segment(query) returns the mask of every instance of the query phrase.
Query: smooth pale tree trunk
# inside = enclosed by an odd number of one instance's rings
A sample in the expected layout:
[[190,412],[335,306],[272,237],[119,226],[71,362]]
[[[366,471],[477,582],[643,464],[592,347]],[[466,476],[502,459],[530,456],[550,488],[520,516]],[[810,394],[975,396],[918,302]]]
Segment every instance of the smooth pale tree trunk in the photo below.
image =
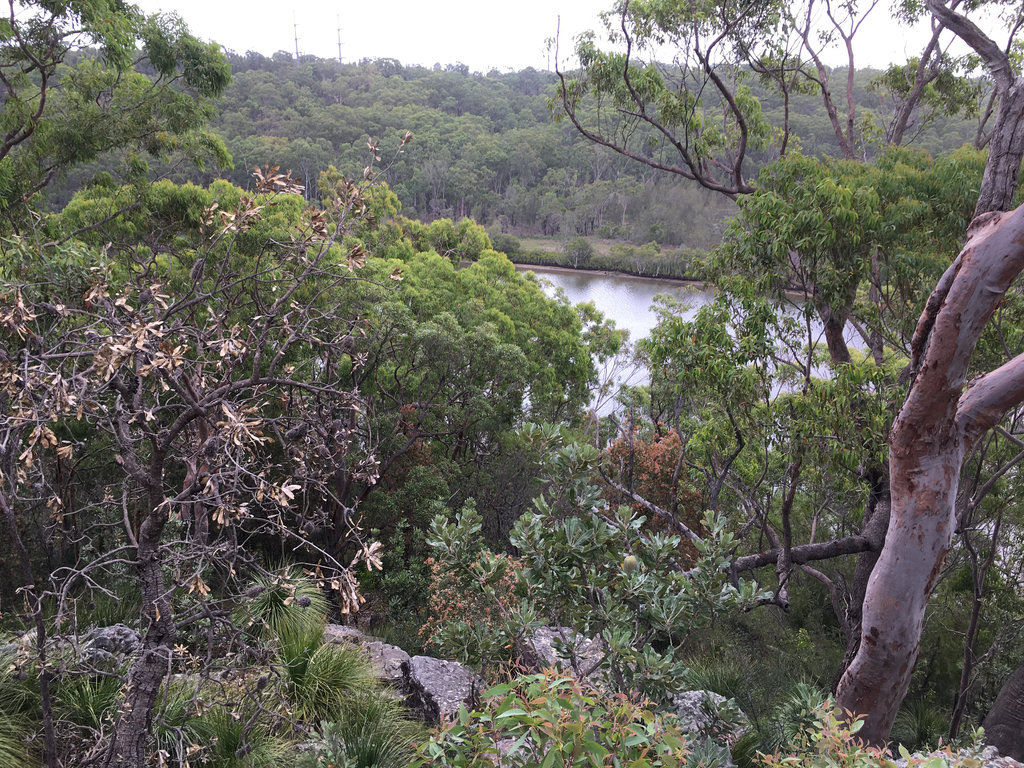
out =
[[1014,279],[1024,268],[1024,210],[1023,206],[1012,213],[986,215],[974,220],[967,245],[943,276],[928,302],[913,338],[911,368],[914,379],[906,401],[894,423],[890,437],[891,518],[885,544],[869,580],[864,603],[860,649],[840,682],[837,694],[839,706],[867,719],[859,735],[875,744],[885,743],[908,686],[918,652],[926,605],[952,541],[956,521],[954,509],[963,457],[975,440],[998,422],[1008,409],[1024,401],[1024,355],[977,379],[963,392],[970,360],[980,335]]
[[886,743],[918,656],[925,611],[956,527],[955,504],[962,461],[973,442],[999,421],[1008,410],[1024,402],[1024,355],[978,378],[963,392],[970,361],[980,336],[1014,279],[1024,268],[1024,207],[1002,214],[1013,198],[1024,152],[1024,78],[1017,78],[1006,52],[971,21],[941,0],[924,0],[931,15],[974,49],[992,76],[999,107],[974,220],[968,232],[967,244],[936,286],[919,321],[911,346],[911,389],[890,433],[891,521],[883,549],[868,582],[863,609],[861,645],[836,690],[839,707],[866,718],[860,736],[876,746]]

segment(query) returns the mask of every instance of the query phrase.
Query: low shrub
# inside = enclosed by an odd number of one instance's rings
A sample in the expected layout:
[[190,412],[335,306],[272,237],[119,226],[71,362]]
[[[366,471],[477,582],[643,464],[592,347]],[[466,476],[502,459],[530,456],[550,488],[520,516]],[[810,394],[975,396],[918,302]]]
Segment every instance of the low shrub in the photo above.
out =
[[550,673],[525,676],[493,687],[483,694],[483,710],[470,713],[462,707],[456,720],[444,726],[419,748],[419,758],[412,763],[413,768],[432,766],[476,766],[499,765],[509,768],[548,768],[552,766],[636,766],[640,768],[677,768],[687,762],[687,743],[672,715],[660,715],[651,708],[646,700],[634,701],[623,694],[603,694],[568,676]]
[[324,644],[322,631],[299,627],[284,628],[279,638],[278,659],[286,681],[286,694],[297,717],[306,722],[314,723],[332,719],[337,711],[353,696],[367,692],[373,686],[369,664],[362,650],[353,646]]

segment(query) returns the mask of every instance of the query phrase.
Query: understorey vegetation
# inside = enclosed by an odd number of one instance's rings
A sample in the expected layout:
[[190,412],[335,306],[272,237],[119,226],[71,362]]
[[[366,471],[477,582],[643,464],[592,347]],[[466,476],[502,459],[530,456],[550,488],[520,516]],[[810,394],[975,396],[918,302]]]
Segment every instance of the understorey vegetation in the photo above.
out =
[[[365,126],[365,92],[445,91],[442,112],[491,93],[464,72],[407,72],[396,63],[297,63],[229,55],[191,35],[181,20],[108,0],[15,3],[0,27],[0,763],[7,766],[392,768],[414,766],[888,766],[895,755],[933,768],[929,748],[976,768],[985,742],[1019,759],[1024,679],[1021,466],[1024,404],[1024,209],[1018,206],[1024,117],[1018,6],[933,1],[897,9],[902,19],[930,19],[933,36],[915,60],[876,76],[869,110],[852,55],[864,9],[852,4],[622,1],[606,15],[609,49],[585,34],[553,73],[492,77],[506,111],[519,104],[517,154],[500,158],[493,140]],[[700,308],[663,297],[650,336],[631,340],[592,304],[572,305],[512,260],[703,280],[714,290]],[[476,686],[432,730],[417,720],[376,662],[337,625],[466,666]],[[293,120],[266,86],[280,76],[323,98],[330,125],[359,133],[358,154],[309,142],[289,171],[279,139],[228,134],[223,126]],[[707,215],[690,239],[667,226],[700,204]],[[600,372],[640,364],[644,383],[626,385]],[[971,20],[986,7],[1006,38],[997,41]],[[826,67],[821,47],[840,41],[847,67]],[[696,697],[707,720],[687,721],[681,703]],[[968,143],[942,141],[972,119]],[[955,35],[974,52],[957,58],[946,45]],[[816,134],[796,117],[815,103]],[[527,97],[544,99],[542,127]]]

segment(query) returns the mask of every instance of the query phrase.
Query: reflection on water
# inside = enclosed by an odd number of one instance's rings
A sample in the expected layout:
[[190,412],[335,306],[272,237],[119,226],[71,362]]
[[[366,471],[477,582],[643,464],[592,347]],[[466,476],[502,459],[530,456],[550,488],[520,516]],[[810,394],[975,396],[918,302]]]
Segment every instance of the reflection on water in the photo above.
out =
[[[619,328],[628,330],[631,343],[646,338],[657,323],[657,317],[653,307],[653,299],[660,294],[670,294],[688,308],[682,314],[687,319],[693,319],[700,307],[712,300],[714,293],[698,284],[654,278],[641,278],[611,273],[576,271],[517,265],[518,270],[535,272],[542,280],[545,292],[552,297],[560,288],[571,303],[590,302]],[[646,384],[649,380],[647,369],[631,365],[627,368],[602,371],[601,381],[617,385],[633,385]],[[601,416],[613,411],[614,391],[619,387],[612,386],[608,395],[595,394],[594,405]],[[863,344],[851,324],[845,330],[846,341],[851,347],[858,348]],[[816,318],[810,323],[815,345],[824,344],[821,325]],[[813,368],[815,376],[829,377],[827,366]],[[792,311],[797,314],[798,310],[794,304]]]
[[553,296],[560,287],[571,303],[591,302],[607,317],[615,322],[616,327],[628,330],[632,342],[647,337],[656,324],[657,318],[653,308],[653,298],[659,294],[669,294],[690,307],[684,314],[690,319],[701,306],[711,301],[712,293],[698,285],[669,280],[635,277],[616,274],[546,269],[542,267],[522,266],[518,269],[533,271],[547,282],[544,292]]
[[[611,273],[571,271],[522,266],[516,268],[535,272],[542,280],[545,292],[553,297],[560,288],[571,303],[590,302],[619,328],[626,329],[632,343],[648,336],[657,323],[657,316],[654,310],[654,297],[661,294],[668,294],[686,306],[683,315],[688,319],[693,318],[700,307],[712,300],[712,292],[699,285],[678,281],[650,278],[641,278]],[[621,386],[647,384],[649,380],[647,368],[620,360],[611,360],[599,374],[601,391],[595,392],[592,404],[598,415],[604,416],[612,412],[615,406],[615,396]]]

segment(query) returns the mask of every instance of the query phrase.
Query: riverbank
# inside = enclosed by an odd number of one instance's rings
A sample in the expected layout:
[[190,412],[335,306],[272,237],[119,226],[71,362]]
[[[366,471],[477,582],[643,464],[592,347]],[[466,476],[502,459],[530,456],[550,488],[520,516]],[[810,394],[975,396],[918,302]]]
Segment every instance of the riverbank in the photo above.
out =
[[620,278],[676,283],[700,289],[706,288],[706,283],[691,277],[681,277],[666,275],[659,275],[641,274],[623,269],[607,268],[576,268],[567,266],[544,263],[529,262],[517,259],[512,262],[518,271],[539,271],[573,274],[584,274]]
[[494,233],[491,239],[496,250],[503,251],[514,263],[545,267],[556,267],[574,270],[582,269],[647,278],[690,281],[694,278],[692,264],[706,257],[706,252],[690,248],[664,248],[653,242],[640,245],[626,242],[578,237],[567,241],[552,239],[524,238]]

